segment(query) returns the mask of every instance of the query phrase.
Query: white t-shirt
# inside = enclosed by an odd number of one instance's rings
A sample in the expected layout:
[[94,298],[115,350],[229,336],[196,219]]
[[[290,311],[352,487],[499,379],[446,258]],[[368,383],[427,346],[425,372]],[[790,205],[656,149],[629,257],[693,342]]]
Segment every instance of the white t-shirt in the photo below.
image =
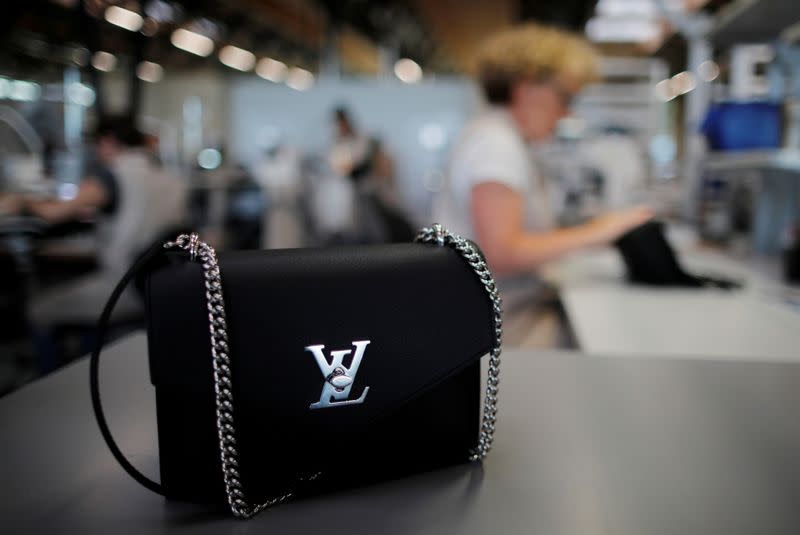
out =
[[476,239],[471,217],[471,189],[482,182],[497,182],[507,185],[525,197],[525,225],[527,230],[547,230],[553,226],[547,191],[532,161],[530,149],[518,132],[508,111],[501,108],[491,108],[481,114],[466,126],[451,156],[448,175],[434,207],[435,220],[453,232],[472,239]]

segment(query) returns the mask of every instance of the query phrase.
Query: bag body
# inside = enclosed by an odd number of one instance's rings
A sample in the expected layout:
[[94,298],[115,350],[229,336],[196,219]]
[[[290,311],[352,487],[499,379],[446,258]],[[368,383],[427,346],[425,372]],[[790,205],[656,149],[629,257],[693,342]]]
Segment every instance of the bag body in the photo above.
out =
[[[480,358],[495,347],[496,309],[485,284],[457,249],[422,243],[334,248],[229,252],[219,256],[236,439],[237,473],[248,500],[259,503],[297,490],[298,481],[311,480],[302,491],[314,493],[382,480],[467,461],[477,446],[480,428]],[[151,378],[156,393],[161,486],[166,497],[197,502],[225,502],[229,484],[221,459],[214,359],[209,332],[210,313],[204,267],[181,250],[162,254],[147,276],[145,289]]]

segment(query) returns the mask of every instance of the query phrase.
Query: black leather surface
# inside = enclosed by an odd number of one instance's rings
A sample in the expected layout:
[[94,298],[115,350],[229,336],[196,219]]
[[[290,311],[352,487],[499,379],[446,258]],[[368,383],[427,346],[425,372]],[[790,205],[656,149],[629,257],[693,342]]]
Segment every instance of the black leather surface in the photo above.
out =
[[[323,477],[309,491],[356,484],[463,461],[477,439],[479,408],[479,358],[488,351],[492,340],[490,304],[484,290],[467,264],[452,250],[418,243],[350,248],[236,252],[220,256],[228,320],[234,386],[235,414],[245,490],[258,497],[284,491],[297,477],[321,470]],[[162,483],[171,497],[200,501],[223,499],[214,413],[212,373],[207,318],[200,266],[175,253],[148,280],[148,336],[152,382],[156,386]],[[307,345],[325,344],[325,351],[352,349],[357,340],[369,340],[349,398],[354,399],[370,387],[363,404],[309,410],[310,404],[319,401],[325,379]]]

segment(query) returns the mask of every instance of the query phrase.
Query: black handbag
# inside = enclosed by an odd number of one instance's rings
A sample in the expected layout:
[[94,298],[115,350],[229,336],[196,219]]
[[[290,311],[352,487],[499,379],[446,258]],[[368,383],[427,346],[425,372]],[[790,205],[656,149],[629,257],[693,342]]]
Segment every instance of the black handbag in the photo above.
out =
[[[501,347],[502,305],[492,276],[476,245],[435,225],[420,232],[414,243],[334,248],[228,252],[219,255],[193,233],[152,249],[129,270],[111,296],[99,321],[98,344],[89,361],[93,406],[103,438],[122,467],[142,485],[171,499],[203,503],[227,503],[233,515],[245,518],[289,498],[361,485],[464,462],[482,460],[491,448],[495,424]],[[99,357],[110,312],[127,284],[143,272],[150,372],[155,391],[161,483],[154,482],[131,465],[112,438],[101,405],[98,384]],[[480,357],[490,355],[482,417],[480,403]]]

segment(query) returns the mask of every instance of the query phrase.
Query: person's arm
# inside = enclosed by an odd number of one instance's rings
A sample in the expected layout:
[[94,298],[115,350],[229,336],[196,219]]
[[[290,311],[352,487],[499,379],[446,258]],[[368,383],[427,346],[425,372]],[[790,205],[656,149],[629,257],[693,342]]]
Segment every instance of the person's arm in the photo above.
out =
[[471,190],[471,214],[477,240],[490,266],[498,273],[510,273],[532,271],[549,261],[556,259],[570,252],[587,247],[609,243],[629,230],[645,222],[653,216],[648,209],[642,207],[612,213],[598,218],[586,224],[569,228],[534,233],[524,230],[524,198],[520,193],[503,183],[488,181],[475,185]]
[[39,201],[29,202],[27,206],[29,212],[51,223],[58,223],[83,217],[103,207],[109,201],[109,194],[101,181],[93,178],[88,178],[82,181],[75,198],[65,201]]
[[19,215],[24,209],[25,204],[24,197],[18,194],[12,193],[4,193],[0,192],[0,214],[12,216],[13,215]]

